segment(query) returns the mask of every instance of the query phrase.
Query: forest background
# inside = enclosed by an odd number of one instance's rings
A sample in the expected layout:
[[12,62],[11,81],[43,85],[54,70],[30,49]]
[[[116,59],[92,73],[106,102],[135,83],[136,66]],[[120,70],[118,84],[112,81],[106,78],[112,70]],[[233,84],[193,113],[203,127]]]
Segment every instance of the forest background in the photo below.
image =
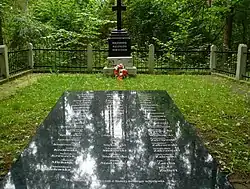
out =
[[[216,45],[222,50],[236,50],[238,46],[241,42],[250,46],[249,38],[250,38],[250,0],[145,0],[123,0],[123,4],[127,5],[127,11],[123,12],[123,27],[127,29],[132,39],[132,43],[135,48],[146,48],[148,44],[153,44],[158,48],[163,48],[166,50],[208,50],[212,43]],[[35,45],[44,45],[55,48],[86,48],[87,44],[91,44],[98,48],[103,48],[107,47],[107,39],[112,29],[116,28],[116,16],[111,7],[116,4],[115,0],[1,0],[0,5],[0,44],[5,44],[10,48],[24,48],[25,44],[32,43]]]

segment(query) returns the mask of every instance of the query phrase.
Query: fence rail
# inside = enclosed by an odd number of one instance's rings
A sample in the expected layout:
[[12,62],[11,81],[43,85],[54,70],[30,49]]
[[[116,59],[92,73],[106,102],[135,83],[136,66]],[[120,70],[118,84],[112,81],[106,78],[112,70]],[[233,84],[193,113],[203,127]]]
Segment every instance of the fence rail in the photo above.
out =
[[108,63],[108,59],[107,61],[108,55],[108,49],[97,49],[99,50],[95,49],[97,50],[93,50],[93,72],[101,72],[105,65],[106,66]]
[[[75,50],[45,49],[33,49],[34,53],[34,69],[40,71],[49,69],[53,71],[70,71],[83,72],[87,71],[88,66],[87,59],[88,54],[87,50]],[[166,51],[155,51],[155,61],[156,63],[154,69],[157,71],[189,70],[196,71],[205,70],[209,69],[209,51],[175,51],[170,53]],[[102,72],[102,69],[109,64],[108,59],[108,49],[94,49],[92,56],[93,56],[92,69],[93,72]],[[148,50],[132,50],[133,62],[139,73],[148,72]]]
[[245,80],[249,80],[250,82],[250,52],[248,52],[247,55],[246,67],[246,71],[245,74],[242,75],[242,76]]
[[[217,50],[213,44],[211,47],[211,51],[197,50],[177,51],[155,50],[154,46],[150,44],[149,49],[132,49],[132,53],[133,63],[139,73],[153,73],[186,72],[190,71],[199,73],[201,71],[213,71],[228,75],[239,79],[250,80],[250,52],[247,51],[247,45],[240,45],[238,51],[229,51],[225,52]],[[40,47],[33,48],[31,43],[28,48],[23,50],[12,50],[8,51],[6,47],[2,47],[0,56],[5,58],[0,60],[0,77],[7,77],[13,74],[30,69],[32,69],[37,72],[49,71],[52,72],[102,72],[105,66],[111,66],[108,60],[108,49],[93,49],[91,45],[88,45],[87,49],[64,49]],[[5,60],[7,56],[8,61]]]
[[171,51],[157,50],[159,51],[155,51],[156,58],[155,56],[156,64],[155,69],[163,71],[163,70],[172,71],[181,70],[185,71],[189,70],[196,71],[206,70],[210,69],[209,66],[209,56],[210,52],[208,51],[194,51],[196,50],[190,51],[175,51],[169,52]]
[[23,71],[30,69],[28,58],[28,51],[30,50],[12,50],[8,52],[9,70],[9,74],[12,75],[17,73]]
[[237,60],[237,51],[225,51],[227,52],[221,51],[216,51],[217,58],[217,62],[215,71],[221,73],[228,75],[232,77],[234,77],[236,76]]
[[37,71],[45,71],[49,70],[53,72],[64,71],[86,71],[87,67],[87,50],[75,50],[55,49],[47,49],[43,48],[39,49],[35,48],[34,50],[33,48],[34,56],[34,70]]
[[133,49],[132,52],[133,63],[134,65],[137,69],[139,73],[144,73],[148,72],[148,52],[149,54],[148,50],[143,49],[139,50],[137,49]]

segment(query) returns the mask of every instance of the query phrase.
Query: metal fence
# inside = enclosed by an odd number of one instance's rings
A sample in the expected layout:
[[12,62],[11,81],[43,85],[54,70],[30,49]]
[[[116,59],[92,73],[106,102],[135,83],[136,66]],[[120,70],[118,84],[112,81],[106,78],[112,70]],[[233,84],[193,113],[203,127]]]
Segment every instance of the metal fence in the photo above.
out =
[[133,48],[132,53],[133,63],[139,73],[144,73],[148,72],[148,52],[149,54],[148,50],[142,49],[144,50],[134,50]]
[[[30,68],[29,63],[31,54],[31,50],[33,52],[34,68],[33,66],[35,72],[71,72],[88,72],[88,49],[71,49],[49,48],[45,46],[38,46],[30,50],[9,51],[9,60],[10,74],[16,73]],[[193,71],[197,72],[207,70],[209,70],[209,51],[172,51],[158,50],[154,52],[154,71],[161,73],[176,71]],[[133,64],[137,69],[138,73],[149,73],[149,64],[148,60],[149,56],[149,49],[133,49],[132,52]],[[91,52],[92,57],[91,60],[92,68],[92,72],[101,72],[105,66],[109,65],[108,59],[108,49],[96,49]]]
[[16,74],[16,73],[30,69],[28,58],[28,51],[30,50],[11,50],[8,52],[9,70],[10,75]]
[[246,73],[242,75],[245,80],[249,80],[250,82],[250,52],[248,52],[247,55],[246,69]]
[[159,50],[155,52],[155,59],[156,63],[155,70],[166,71],[189,71],[187,70],[194,71],[200,71],[209,70],[209,60],[210,52],[208,51],[195,51],[197,50],[189,51],[174,51],[170,52],[161,50]]
[[[34,53],[34,69],[37,71],[59,71],[68,72],[72,71],[79,72],[87,72],[87,50],[66,50],[44,49],[33,49]],[[93,52],[93,72],[101,72],[105,66],[109,65],[108,59],[108,49],[94,49]],[[148,56],[148,51],[144,50],[145,51],[134,50],[132,53],[134,65],[136,66],[139,72],[144,72],[148,68],[146,67]]]
[[[47,70],[58,72],[62,71],[65,72],[83,72],[87,71],[87,50],[72,50],[50,49],[46,49],[33,49],[34,53],[34,69],[38,71],[49,71]],[[155,71],[167,72],[170,71],[181,70],[185,71],[190,70],[194,71],[207,70],[209,69],[209,51],[179,51],[169,52],[161,50],[155,52]],[[148,61],[149,51],[146,49],[142,50],[132,50],[132,54],[134,66],[136,66],[139,73],[144,73],[148,72]],[[103,68],[109,64],[107,59],[108,57],[108,49],[97,49],[93,51],[93,72],[101,72]]]
[[100,72],[102,71],[104,67],[108,65],[108,59],[107,61],[108,55],[108,49],[99,49],[97,50],[93,50],[93,72]]
[[[4,75],[1,70],[1,67],[0,70],[0,80],[3,79],[4,79]],[[2,57],[1,56],[3,56],[3,52],[0,52],[0,57],[1,59]],[[0,61],[1,61],[1,60],[0,59]]]
[[77,72],[86,71],[87,67],[87,50],[75,50],[55,49],[35,48],[34,50],[33,48],[34,56],[34,70],[37,71],[46,71],[50,70],[52,72],[60,72],[58,71],[65,72]]
[[[87,70],[87,51],[86,49],[76,50],[54,49],[33,49],[34,53],[34,69],[37,71],[47,71],[49,70],[53,72],[86,72]],[[108,50],[104,49],[99,49],[97,50],[93,50],[93,72],[98,72],[102,71],[103,67],[107,65],[108,63],[107,56],[108,58]]]
[[[209,51],[196,50],[178,51],[154,50],[150,46],[150,49],[132,49],[132,53],[133,63],[139,73],[151,73],[154,71],[157,73],[166,73],[177,72],[184,73],[190,71],[200,74],[203,72],[207,73],[215,67],[214,71],[234,77],[250,81],[250,52],[246,52],[242,46],[242,51],[225,51],[227,52],[213,50]],[[60,72],[102,72],[104,67],[110,65],[108,59],[108,49],[98,49],[92,50],[91,45],[86,49],[75,49],[49,48],[45,46],[34,48],[31,44],[28,49],[22,50],[10,50],[8,53],[9,71],[10,75],[33,68],[34,71],[39,72],[47,71],[59,73]],[[237,54],[241,52],[247,54],[246,68],[246,72],[243,73],[243,68],[239,67],[239,72],[241,75],[236,75],[237,66]],[[240,66],[245,66],[245,58],[238,60]],[[0,78],[7,77],[1,70],[2,75]],[[210,68],[210,66],[214,67]]]
[[217,58],[217,62],[215,71],[220,73],[225,74],[229,76],[234,77],[236,76],[237,60],[237,51],[229,51],[225,52],[221,51],[216,51]]

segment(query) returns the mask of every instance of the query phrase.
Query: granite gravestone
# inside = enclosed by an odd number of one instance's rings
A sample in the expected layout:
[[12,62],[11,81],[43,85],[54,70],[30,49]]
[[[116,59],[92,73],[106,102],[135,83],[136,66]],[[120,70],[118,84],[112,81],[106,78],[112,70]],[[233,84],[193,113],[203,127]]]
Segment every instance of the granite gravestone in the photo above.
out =
[[131,55],[131,40],[128,34],[125,30],[122,30],[122,11],[124,11],[126,10],[126,6],[122,5],[122,4],[121,0],[117,0],[117,5],[112,7],[112,8],[113,11],[117,11],[117,30],[112,31],[110,38],[108,39],[109,47],[109,57],[130,57]]
[[97,92],[66,92],[59,100],[51,112],[39,128],[29,145],[20,156],[0,185],[0,189],[22,189],[26,188],[57,189],[233,189],[223,173],[219,171],[216,162],[204,147],[202,143],[195,133],[193,127],[186,122],[180,112],[166,92],[162,91],[145,92],[123,91],[101,91]]
[[104,74],[109,75],[113,75],[113,67],[114,65],[123,64],[128,71],[129,75],[136,75],[137,73],[137,69],[133,65],[131,53],[131,40],[126,30],[122,29],[122,11],[126,11],[126,6],[122,5],[122,4],[121,0],[117,0],[117,5],[112,7],[112,11],[117,11],[117,29],[113,31],[112,32],[109,39],[108,40],[109,48],[109,52],[108,59],[110,64],[109,66],[104,68]]

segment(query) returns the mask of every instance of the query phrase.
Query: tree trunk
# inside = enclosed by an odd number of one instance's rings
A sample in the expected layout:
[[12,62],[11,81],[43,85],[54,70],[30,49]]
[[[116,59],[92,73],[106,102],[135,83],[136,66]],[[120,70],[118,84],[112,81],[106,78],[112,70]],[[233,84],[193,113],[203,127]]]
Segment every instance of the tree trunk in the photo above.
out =
[[26,0],[24,7],[24,12],[27,12],[28,8],[29,0]]
[[229,12],[225,21],[224,36],[224,41],[223,45],[225,50],[227,50],[231,49],[231,40],[232,36],[233,20],[233,9],[232,7],[230,12]]
[[[223,51],[226,52],[230,50],[231,48],[232,28],[233,30],[233,9],[231,6],[231,10],[228,14],[225,20],[224,36],[223,45]],[[224,64],[228,64],[226,63],[230,55],[229,53],[224,53],[223,60]]]
[[246,41],[246,27],[244,19],[242,22],[243,33],[242,31],[242,43],[245,43]]
[[209,7],[213,6],[212,5],[212,0],[208,0],[207,2]]
[[242,37],[242,43],[246,43],[248,41],[247,38],[248,40],[247,26],[247,19],[248,17],[247,12],[244,12],[244,19],[242,19],[242,30],[243,28]]
[[0,15],[0,45],[3,45],[3,38],[2,25],[2,19]]

